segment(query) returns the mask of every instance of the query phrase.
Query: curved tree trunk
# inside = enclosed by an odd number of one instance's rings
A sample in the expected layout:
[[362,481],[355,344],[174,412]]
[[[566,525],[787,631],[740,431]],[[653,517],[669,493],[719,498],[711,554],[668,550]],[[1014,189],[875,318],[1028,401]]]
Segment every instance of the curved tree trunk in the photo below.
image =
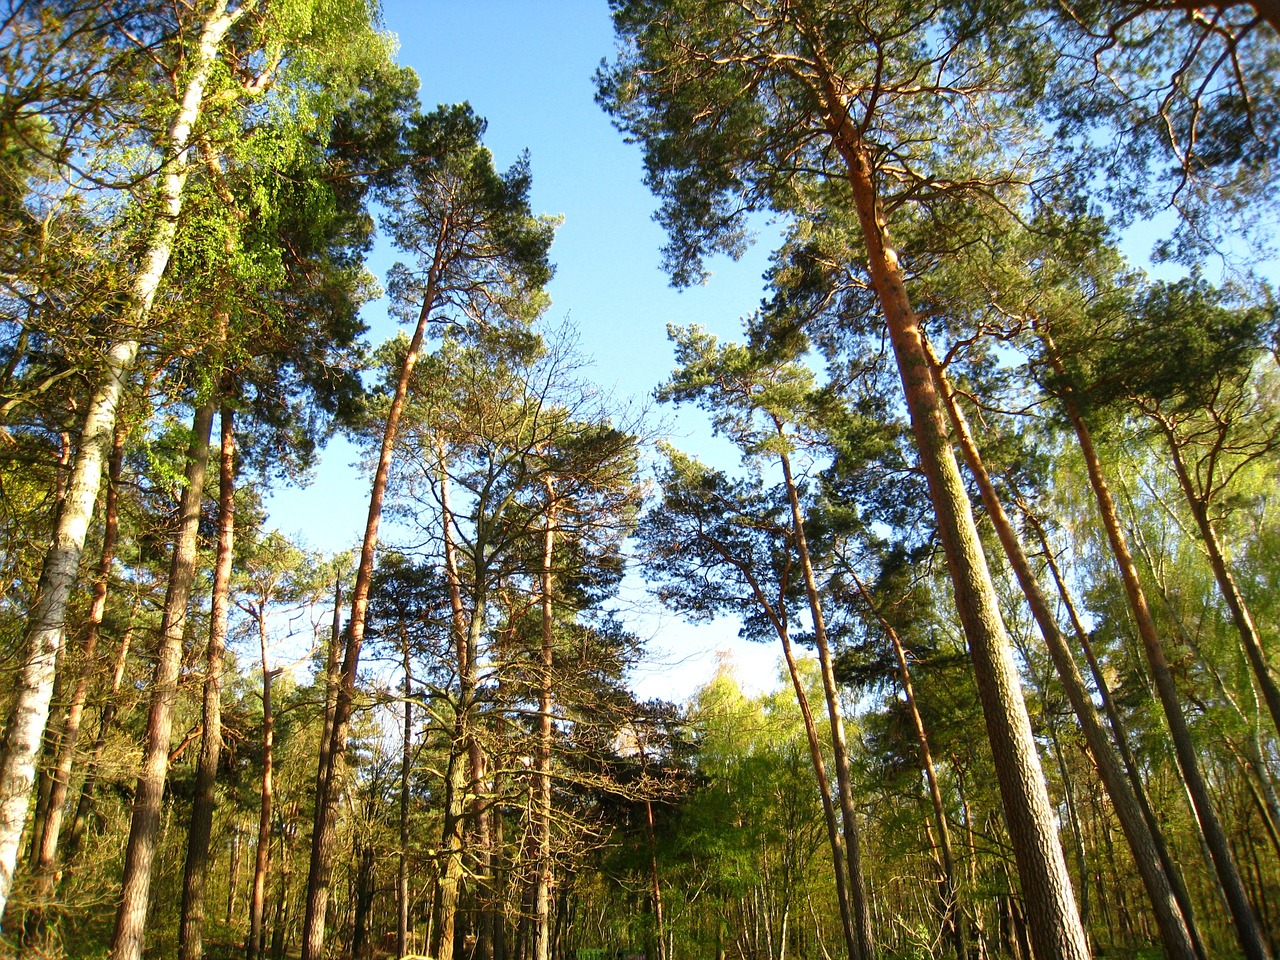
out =
[[187,465],[162,620],[143,758],[143,766],[135,793],[129,838],[126,850],[121,899],[117,913],[111,948],[112,960],[141,960],[155,851],[159,836],[163,793],[170,759],[170,741],[189,603],[196,572],[198,523],[200,518],[214,407],[213,401],[205,401],[193,416],[191,445],[187,455]]
[[1280,687],[1266,658],[1262,642],[1251,612],[1227,563],[1221,540],[1209,514],[1208,497],[1196,489],[1174,427],[1166,417],[1155,414],[1155,418],[1166,438],[1176,476],[1197,526],[1219,589],[1227,606],[1249,664],[1267,707],[1274,730],[1280,736]]
[[[1079,442],[1106,535],[1122,580],[1146,656],[1150,675],[1163,709],[1178,762],[1210,858],[1233,919],[1235,932],[1247,960],[1270,960],[1270,952],[1264,940],[1242,882],[1225,833],[1213,807],[1170,668],[1116,510],[1090,432],[1069,385],[1059,395]],[[1048,358],[1056,374],[1068,385],[1067,372],[1048,331],[1040,331]]]
[[221,719],[222,680],[230,606],[230,584],[233,560],[235,515],[235,461],[234,414],[230,407],[223,403],[220,414],[219,531],[212,591],[210,633],[206,652],[202,715],[203,734],[189,824],[179,927],[179,960],[198,960],[202,955],[202,928],[205,911],[205,889],[214,811],[216,780],[222,748]]
[[115,342],[103,352],[103,364],[88,404],[65,499],[43,567],[36,597],[28,618],[24,645],[26,657],[0,754],[0,920],[6,906],[52,694],[55,661],[62,644],[69,598],[75,583],[93,509],[98,494],[106,452],[113,436],[120,399],[140,347],[138,336],[145,327],[162,276],[168,264],[182,206],[183,192],[189,164],[190,133],[199,115],[220,44],[237,17],[252,7],[252,0],[241,5],[233,15],[226,12],[226,0],[215,0],[203,21],[178,110],[165,138],[166,166],[159,191],[158,212],[141,268],[132,282],[127,327],[135,336]]

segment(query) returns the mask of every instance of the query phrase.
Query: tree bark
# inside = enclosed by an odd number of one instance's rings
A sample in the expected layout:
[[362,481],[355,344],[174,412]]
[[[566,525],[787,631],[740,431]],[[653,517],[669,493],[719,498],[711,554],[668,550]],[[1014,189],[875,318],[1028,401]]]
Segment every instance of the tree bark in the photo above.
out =
[[91,685],[98,673],[95,660],[105,613],[109,581],[118,535],[118,503],[124,444],[126,430],[121,422],[117,422],[108,467],[108,484],[104,509],[104,526],[102,548],[89,611],[82,657],[81,673],[63,721],[58,760],[53,776],[48,811],[35,864],[35,900],[40,901],[52,895],[55,885],[59,841],[81,727]]
[[209,643],[206,651],[202,714],[202,741],[189,823],[179,929],[179,960],[198,960],[202,955],[202,929],[205,912],[205,889],[215,802],[216,781],[222,748],[221,715],[222,680],[230,606],[230,585],[233,561],[235,517],[235,458],[234,413],[228,405],[222,404],[220,415],[219,526],[212,595]]
[[162,798],[169,764],[171,735],[189,603],[196,573],[198,523],[200,518],[214,407],[213,401],[204,401],[194,413],[189,451],[163,614],[141,772],[136,789],[122,884],[122,893],[111,944],[111,960],[141,960],[155,851],[159,837]]
[[104,350],[103,364],[88,405],[66,496],[45,561],[24,637],[25,661],[0,754],[0,921],[6,906],[27,811],[36,762],[48,716],[54,677],[54,665],[63,639],[68,603],[76,577],[101,479],[106,449],[113,435],[120,399],[140,347],[140,335],[145,326],[162,276],[168,264],[182,206],[182,196],[189,165],[190,132],[199,115],[220,43],[237,18],[254,4],[250,0],[228,15],[225,0],[215,0],[203,22],[178,111],[165,139],[166,165],[159,191],[158,213],[140,269],[132,283],[126,329],[133,333]]
[[1040,331],[1051,366],[1063,382],[1060,396],[1079,443],[1104,528],[1141,639],[1151,677],[1164,712],[1178,762],[1202,836],[1234,923],[1235,933],[1247,960],[1270,960],[1270,952],[1262,936],[1229,847],[1228,839],[1214,810],[1173,678],[1109,489],[1091,435],[1067,379],[1067,372],[1048,331]]
[[851,567],[848,571],[860,595],[889,638],[898,664],[899,679],[912,721],[920,756],[921,766],[925,774],[935,821],[939,834],[939,847],[942,856],[945,888],[946,922],[955,947],[957,960],[968,960],[967,941],[963,914],[959,902],[959,880],[945,807],[928,737],[915,697],[906,650],[896,629],[880,611],[863,583]]
[[408,950],[409,912],[409,881],[408,860],[410,837],[409,827],[410,787],[412,768],[412,745],[413,723],[411,698],[412,692],[412,664],[407,636],[402,629],[404,683],[403,688],[403,738],[399,808],[399,844],[396,889],[397,911],[396,954],[399,959],[405,957]]
[[1139,802],[1130,787],[1122,764],[1111,746],[1076,663],[1029,562],[1020,539],[999,498],[950,383],[931,347],[924,345],[964,459],[978,487],[981,499],[1040,631],[1069,702],[1080,723],[1089,751],[1117,814],[1147,892],[1166,951],[1173,960],[1197,960],[1195,941],[1159,852],[1159,847]]
[[906,291],[897,254],[891,243],[876,188],[869,154],[829,65],[819,57],[824,115],[833,144],[843,158],[867,252],[872,285],[882,307],[903,386],[922,469],[925,474],[953,586],[957,610],[967,638],[995,764],[1007,824],[1026,898],[1034,946],[1039,960],[1087,960],[1089,951],[1075,902],[1009,642],[971,509],[948,438],[925,352],[919,324]]
[[1129,746],[1127,732],[1116,707],[1107,681],[1050,545],[1047,533],[1039,519],[1015,491],[1016,502],[1036,537],[1077,641],[1083,651],[1112,733],[1112,739],[1131,788],[1156,847],[1156,851],[1180,908],[1198,960],[1207,960],[1207,954],[1196,923],[1193,905],[1180,870],[1170,854],[1158,821],[1152,809],[1135,759]]
[[338,813],[337,795],[342,783],[359,659],[363,640],[383,502],[394,456],[395,444],[412,374],[420,354],[431,312],[435,306],[438,279],[445,252],[443,238],[450,229],[447,218],[442,227],[417,324],[398,375],[384,430],[379,458],[372,485],[370,503],[352,598],[352,610],[334,712],[323,784],[318,792],[302,939],[302,960],[323,960],[326,916]]

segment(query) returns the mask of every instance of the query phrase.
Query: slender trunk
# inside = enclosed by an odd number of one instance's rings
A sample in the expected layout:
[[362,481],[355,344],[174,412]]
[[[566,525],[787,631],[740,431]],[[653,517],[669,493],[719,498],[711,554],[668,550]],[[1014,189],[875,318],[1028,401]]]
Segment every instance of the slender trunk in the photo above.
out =
[[211,605],[210,635],[206,653],[202,716],[203,733],[189,824],[179,930],[179,960],[198,960],[202,955],[202,929],[205,912],[205,890],[215,802],[216,781],[222,748],[221,715],[222,680],[230,604],[230,584],[234,555],[235,461],[234,416],[230,406],[223,404],[220,416],[219,526]]
[[109,581],[118,535],[118,498],[126,429],[119,421],[114,431],[114,439],[108,466],[108,484],[104,509],[104,529],[101,555],[94,583],[91,605],[88,613],[81,671],[63,723],[59,753],[50,794],[48,816],[41,837],[35,868],[35,897],[39,902],[53,893],[58,857],[57,853],[66,802],[85,709],[90,688],[98,673],[95,659],[105,613]]
[[856,960],[860,949],[848,886],[847,867],[848,861],[838,824],[819,734],[804,684],[791,645],[785,607],[789,577],[785,574],[779,589],[777,610],[772,604],[748,565],[721,547],[721,557],[739,570],[752,589],[753,595],[773,627],[782,645],[785,660],[801,714],[822,804],[832,858],[837,900],[847,953],[850,960]]
[[1087,425],[1067,381],[1067,372],[1048,331],[1041,331],[1051,365],[1064,384],[1060,396],[1079,443],[1106,534],[1124,586],[1146,656],[1151,677],[1168,724],[1175,752],[1200,830],[1234,923],[1235,932],[1247,960],[1269,960],[1270,953],[1261,933],[1230,850],[1227,838],[1213,807],[1207,784],[1200,770],[1199,762],[1174,681],[1109,489]]
[[251,887],[250,912],[250,928],[245,949],[246,960],[257,960],[262,952],[266,894],[270,849],[270,834],[274,795],[273,778],[274,717],[271,696],[272,679],[281,671],[269,669],[266,623],[266,602],[264,598],[257,612],[262,673],[263,726],[262,730],[263,762],[261,785],[261,799],[254,871]]
[[[76,577],[101,479],[106,450],[113,436],[120,399],[141,345],[137,332],[107,348],[86,412],[66,496],[44,564],[24,637],[25,659],[0,754],[0,921],[6,907],[52,695],[55,662],[63,639],[68,603]],[[197,120],[221,41],[238,16],[253,4],[244,2],[233,15],[226,12],[226,0],[216,0],[204,20],[179,109],[166,137],[166,167],[159,190],[159,210],[142,266],[132,282],[127,330],[142,332],[172,250],[188,167],[190,131]]]
[[[796,546],[812,620],[831,735],[847,862],[849,889],[852,903],[858,950],[855,960],[874,960],[876,952],[871,920],[869,893],[861,861],[860,838],[853,799],[847,742],[819,590],[808,546],[803,516],[788,454],[783,450],[779,456],[790,506]],[[785,441],[781,423],[774,418],[779,437]]]
[[463,853],[462,823],[465,810],[465,753],[452,747],[445,778],[444,819],[440,854],[442,858],[437,886],[436,913],[437,918],[433,929],[431,956],[439,960],[453,960],[455,931],[460,886],[464,870]]
[[235,914],[242,857],[242,836],[244,832],[241,824],[238,820],[233,826],[231,842],[228,886],[225,922],[229,927]]
[[432,954],[435,960],[453,960],[454,938],[461,884],[465,871],[464,828],[468,805],[466,767],[469,756],[468,750],[476,692],[475,657],[483,629],[486,602],[482,570],[476,570],[474,606],[460,652],[459,685],[445,786],[444,821],[440,848],[443,858],[439,884],[437,938]]
[[856,958],[859,947],[851,901],[848,890],[847,865],[843,839],[840,833],[818,730],[785,625],[773,618],[783,649],[785,661],[801,713],[824,813],[834,872],[837,898],[847,952],[850,960]]
[[860,595],[891,641],[899,671],[899,679],[911,718],[920,755],[921,766],[925,774],[939,840],[944,875],[946,914],[945,924],[953,939],[957,960],[967,960],[966,936],[959,901],[959,881],[944,802],[924,723],[916,702],[906,650],[896,629],[880,611],[863,583],[850,567],[849,572]]
[[383,502],[395,449],[395,444],[411,377],[421,351],[430,314],[435,305],[437,282],[444,254],[443,236],[450,228],[447,222],[441,226],[441,240],[437,247],[417,325],[399,372],[384,430],[379,459],[371,489],[370,503],[352,598],[352,608],[332,724],[323,783],[317,793],[317,806],[307,887],[307,901],[303,927],[302,960],[323,960],[326,916],[336,838],[338,795],[344,777],[346,754],[360,653],[363,640]]
[[1267,661],[1261,639],[1250,610],[1227,563],[1221,540],[1210,516],[1207,496],[1197,491],[1173,425],[1164,417],[1157,414],[1153,415],[1167,439],[1176,476],[1198,528],[1215,578],[1239,636],[1248,662],[1260,689],[1275,731],[1280,735],[1280,688]]
[[1035,575],[1017,533],[1005,511],[979,453],[971,431],[948,380],[932,350],[926,344],[926,350],[963,456],[979,489],[982,501],[1043,637],[1060,680],[1083,731],[1087,745],[1119,819],[1147,891],[1166,951],[1174,960],[1197,960],[1195,941],[1163,863],[1155,837],[1105,731],[1075,661]]
[[[657,848],[652,803],[647,797],[645,801],[646,821],[646,830],[649,848],[650,872],[650,894],[655,924],[656,953],[658,960],[667,960],[665,932],[664,912],[657,856]],[[544,960],[536,955],[532,960]]]
[[163,793],[168,770],[174,705],[176,700],[189,603],[196,573],[198,531],[214,408],[213,401],[205,401],[193,416],[192,434],[169,573],[143,757],[143,768],[136,788],[119,905],[111,947],[112,960],[140,960],[143,949],[147,911],[155,851],[159,836]]
[[968,643],[1001,793],[1005,817],[1023,883],[1038,960],[1087,960],[1089,949],[1076,907],[1009,641],[969,503],[950,444],[916,316],[907,294],[898,256],[889,239],[887,223],[877,193],[869,152],[835,83],[835,74],[825,62],[821,63],[827,124],[834,144],[844,160],[866,247],[872,283],[884,312],[911,419],[922,470],[926,476],[937,523],[937,533],[946,555],[957,609]]
[[413,723],[411,699],[412,689],[412,665],[407,635],[402,629],[402,645],[404,679],[403,686],[403,738],[399,808],[399,843],[396,891],[397,905],[396,957],[404,959],[408,950],[409,911],[409,883],[408,860],[410,838],[409,825],[410,795],[410,781],[412,770],[412,745]]
[[1183,917],[1198,960],[1207,960],[1207,953],[1196,923],[1193,904],[1180,870],[1169,851],[1158,820],[1152,808],[1135,759],[1130,748],[1127,733],[1116,706],[1105,676],[1062,573],[1058,566],[1043,524],[1019,496],[1017,502],[1030,527],[1035,534],[1078,643],[1083,651],[1107,718],[1114,742],[1131,789],[1147,825],[1163,869],[1169,881]]
[[[541,640],[538,670],[538,719],[533,802],[536,857],[533,914],[533,960],[550,960],[550,895],[552,879],[551,842],[552,812],[551,771],[552,723],[552,685],[554,626],[553,591],[554,584],[553,559],[556,529],[554,482],[548,477],[546,483],[548,501],[542,558],[541,583]],[[656,881],[656,858],[652,859],[655,904],[661,903]],[[652,812],[647,803],[650,841],[652,848]]]

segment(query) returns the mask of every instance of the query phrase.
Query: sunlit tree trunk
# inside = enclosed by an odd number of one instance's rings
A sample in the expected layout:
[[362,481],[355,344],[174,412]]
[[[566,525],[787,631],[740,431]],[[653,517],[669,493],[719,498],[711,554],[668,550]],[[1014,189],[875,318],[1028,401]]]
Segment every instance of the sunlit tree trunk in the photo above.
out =
[[[792,517],[793,533],[811,616],[829,722],[847,861],[848,879],[857,945],[855,960],[874,960],[876,952],[871,919],[870,899],[861,859],[861,844],[853,798],[847,742],[819,590],[807,542],[804,520],[789,456],[784,449],[779,456]],[[780,438],[785,440],[781,423],[775,418],[775,427]]]
[[848,571],[860,595],[890,640],[898,667],[899,679],[911,718],[934,814],[935,826],[938,832],[944,874],[946,914],[945,924],[951,935],[958,960],[967,960],[968,954],[964,915],[959,902],[959,880],[944,801],[925,726],[916,701],[905,647],[898,632],[880,611],[863,583],[851,567]]
[[[548,498],[543,541],[541,580],[541,639],[538,666],[538,718],[536,752],[533,774],[534,786],[533,802],[536,858],[533,903],[533,941],[532,960],[550,960],[550,916],[552,875],[551,838],[552,816],[551,765],[552,727],[552,676],[554,656],[553,557],[556,533],[555,491],[553,481],[548,477],[545,482]],[[649,807],[650,838],[652,843],[652,811]],[[660,902],[660,891],[655,889],[655,903]],[[656,873],[656,859],[652,865]]]
[[229,405],[223,404],[220,414],[219,526],[212,592],[209,642],[206,650],[202,713],[202,742],[189,825],[179,930],[179,960],[198,960],[202,955],[202,929],[205,912],[205,890],[215,802],[216,780],[222,749],[221,715],[222,680],[230,606],[230,585],[233,561],[235,517],[235,459],[234,414]]
[[160,634],[143,757],[143,768],[136,788],[122,883],[122,892],[111,945],[112,960],[141,960],[155,851],[159,838],[162,798],[168,771],[171,733],[190,599],[196,573],[198,524],[200,517],[214,408],[212,400],[202,402],[193,416],[192,435],[179,511],[179,523],[174,542]]
[[910,415],[921,467],[927,479],[937,525],[953,586],[956,606],[967,639],[994,760],[1007,824],[1027,902],[1034,945],[1039,960],[1087,960],[1090,951],[1080,922],[1008,638],[969,503],[949,441],[916,316],[906,292],[904,278],[879,199],[868,148],[852,118],[835,73],[823,59],[821,43],[809,38],[815,49],[824,117],[834,146],[843,160],[867,253],[872,285],[883,311]]
[[215,0],[202,21],[198,45],[191,55],[179,108],[163,142],[166,164],[159,188],[158,211],[141,266],[131,284],[127,327],[132,334],[106,348],[86,410],[65,499],[43,567],[24,637],[25,659],[0,754],[0,920],[7,902],[53,690],[54,667],[63,639],[68,603],[76,578],[123,390],[133,367],[159,284],[169,261],[181,211],[188,168],[191,130],[198,118],[223,38],[237,18],[253,6],[253,0],[245,0],[233,15],[226,12],[226,0]]
[[57,764],[53,774],[47,819],[42,832],[35,865],[35,898],[38,902],[53,893],[60,835],[81,727],[91,685],[98,675],[96,656],[105,612],[109,581],[118,535],[118,507],[125,429],[123,422],[117,422],[108,467],[108,484],[104,509],[104,528],[101,554],[94,583],[91,605],[88,613],[80,674],[63,722]]
[[[302,942],[302,960],[323,960],[326,916],[336,837],[339,792],[345,775],[346,754],[360,653],[363,642],[382,508],[395,450],[396,440],[412,374],[418,360],[432,309],[436,306],[436,282],[444,252],[444,242],[437,244],[437,254],[416,326],[400,368],[384,428],[379,458],[372,485],[369,509],[351,601],[352,608],[325,761],[324,781],[318,785]],[[447,221],[441,232],[448,231]]]
[[1269,960],[1270,955],[1242,882],[1225,833],[1216,814],[1185,717],[1175,683],[1108,486],[1090,432],[1068,383],[1067,372],[1048,331],[1040,331],[1051,366],[1063,382],[1061,399],[1080,446],[1106,535],[1141,639],[1151,677],[1166,718],[1179,767],[1194,810],[1201,834],[1234,922],[1234,930],[1247,960]]
[[1256,682],[1262,694],[1275,731],[1280,735],[1280,687],[1266,658],[1261,638],[1248,605],[1227,563],[1221,539],[1209,513],[1208,496],[1196,487],[1174,426],[1167,417],[1149,411],[1150,416],[1158,423],[1167,441],[1175,474],[1195,521],[1214,576],[1227,607]]
[[408,950],[409,912],[409,881],[408,858],[410,838],[409,827],[410,793],[410,781],[412,770],[412,746],[413,720],[411,699],[412,689],[412,665],[407,634],[402,630],[403,706],[403,736],[399,809],[399,844],[396,889],[397,917],[396,940],[397,958],[404,958]]
[[[1046,644],[1060,680],[1083,731],[1091,755],[1119,819],[1147,892],[1167,953],[1176,960],[1197,960],[1196,944],[1160,855],[1158,846],[1136,796],[1130,788],[1123,766],[1111,745],[1075,661],[1031,566],[1016,530],[1005,511],[979,453],[971,431],[945,373],[931,349],[926,345],[926,350],[963,457],[979,489],[982,501]],[[1082,869],[1082,883],[1087,882]]]

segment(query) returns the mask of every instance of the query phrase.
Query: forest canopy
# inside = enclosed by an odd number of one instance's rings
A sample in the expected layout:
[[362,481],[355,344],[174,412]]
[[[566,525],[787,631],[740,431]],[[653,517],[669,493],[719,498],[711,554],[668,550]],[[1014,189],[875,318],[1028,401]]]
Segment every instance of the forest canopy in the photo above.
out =
[[[639,157],[661,251],[617,228],[609,240],[683,289],[763,243],[769,263],[753,310],[674,322],[654,306],[644,328],[670,371],[632,398],[606,389],[581,336],[633,337],[606,308],[566,320],[557,308],[557,238],[574,220],[546,211],[537,151],[495,156],[497,130],[470,101],[447,102],[390,31],[403,27],[374,0],[0,0],[0,956],[513,960],[1083,960],[1090,957],[1269,960],[1280,954],[1280,315],[1275,293],[1280,15],[1273,3],[977,0],[608,0],[613,42],[593,51],[595,107]],[[329,552],[277,529],[271,512],[339,440],[358,453],[361,490],[308,519],[314,529],[360,529],[351,549]],[[727,652],[699,683],[670,668],[667,699],[637,693],[636,676],[664,635],[714,639],[726,630],[772,654],[777,677],[748,676]],[[468,57],[483,65],[503,55],[495,24]]]

